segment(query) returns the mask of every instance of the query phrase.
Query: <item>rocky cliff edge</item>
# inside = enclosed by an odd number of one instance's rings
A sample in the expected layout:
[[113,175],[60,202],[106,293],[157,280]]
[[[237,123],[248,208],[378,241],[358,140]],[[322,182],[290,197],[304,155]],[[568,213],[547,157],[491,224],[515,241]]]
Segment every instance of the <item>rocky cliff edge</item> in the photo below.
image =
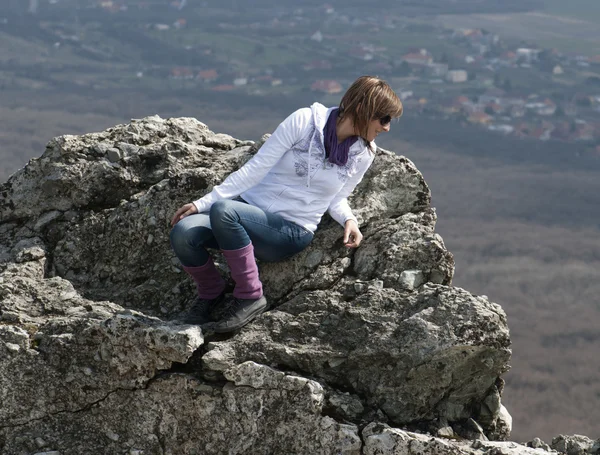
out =
[[[260,145],[212,132],[196,119],[147,117],[94,134],[58,137],[49,142],[44,153],[0,186],[0,452],[4,454],[373,454],[542,454],[550,447],[534,442],[527,447],[508,442],[512,418],[501,404],[503,374],[509,369],[510,341],[505,313],[499,305],[451,285],[455,262],[434,230],[436,217],[424,177],[407,158],[382,150],[350,200],[365,238],[357,251],[343,248],[341,227],[325,216],[310,247],[285,263],[259,265],[270,310],[236,334],[224,336],[176,321],[193,299],[194,288],[169,247],[169,219],[179,206],[204,194],[253,155]],[[598,444],[588,439],[580,444],[585,453],[598,453]],[[565,453],[576,442],[564,438]],[[227,274],[223,259],[217,255],[217,264]]]

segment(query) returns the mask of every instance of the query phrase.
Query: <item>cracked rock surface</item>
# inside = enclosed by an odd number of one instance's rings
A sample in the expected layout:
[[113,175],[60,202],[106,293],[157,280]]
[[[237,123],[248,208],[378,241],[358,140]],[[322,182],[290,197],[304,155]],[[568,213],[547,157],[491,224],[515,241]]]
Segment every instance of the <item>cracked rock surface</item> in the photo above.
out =
[[[176,320],[192,301],[195,289],[169,247],[169,221],[176,208],[206,193],[253,155],[260,145],[211,132],[207,126],[192,118],[164,119],[154,116],[83,136],[61,136],[50,141],[44,153],[0,186],[0,444],[1,454],[285,454],[421,454],[540,453],[544,449],[501,442],[510,436],[511,418],[501,402],[504,372],[509,369],[510,343],[506,317],[499,305],[451,285],[455,263],[435,229],[436,216],[424,177],[407,158],[382,150],[350,201],[364,234],[362,246],[350,251],[341,245],[342,228],[325,216],[310,247],[290,260],[275,264],[258,264],[270,310],[234,335],[216,335],[207,327],[183,325]],[[590,451],[597,447],[563,440],[555,446]],[[215,251],[216,263],[227,278],[227,269],[221,256]]]

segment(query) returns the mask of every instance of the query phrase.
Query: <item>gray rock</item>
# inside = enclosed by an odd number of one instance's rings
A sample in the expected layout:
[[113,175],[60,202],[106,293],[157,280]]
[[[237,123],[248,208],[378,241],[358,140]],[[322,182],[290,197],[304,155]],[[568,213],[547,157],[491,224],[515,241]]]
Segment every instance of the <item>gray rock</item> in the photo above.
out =
[[502,442],[482,441],[478,440],[473,443],[469,441],[460,441],[444,439],[388,427],[386,424],[372,423],[365,427],[362,433],[364,444],[363,455],[383,455],[391,454],[416,455],[547,455],[547,452],[540,449],[529,448],[513,442]]
[[529,447],[535,448],[539,448],[544,450],[549,451],[551,450],[550,446],[543,441],[539,438],[534,438],[534,439],[526,444]]
[[491,434],[491,438],[495,440],[508,440],[512,431],[512,426],[513,424],[512,417],[504,406],[505,405],[501,405],[500,410],[496,419],[495,430]]
[[[220,371],[247,360],[263,363],[268,362],[309,373],[336,387],[354,391],[365,398],[368,405],[379,407],[398,424],[444,416],[454,404],[483,400],[485,392],[504,371],[509,355],[509,343],[504,314],[495,304],[484,305],[464,291],[437,285],[424,285],[418,293],[403,294],[393,289],[374,290],[348,301],[340,293],[317,291],[303,293],[260,318],[249,328],[230,340],[210,343],[203,361],[205,368]],[[458,416],[452,415],[450,420],[469,417],[466,405]],[[462,382],[451,379],[466,376],[470,379]]]
[[404,270],[400,275],[400,285],[405,289],[409,290],[413,290],[419,287],[425,282],[425,278],[423,272],[419,270]]
[[62,216],[62,212],[58,211],[51,211],[42,215],[37,221],[34,226],[34,230],[39,232],[48,225],[48,224]]
[[327,403],[335,412],[338,415],[343,419],[349,421],[358,421],[365,410],[365,409],[359,397],[348,393],[338,393],[332,392],[328,398]]
[[436,436],[446,438],[456,438],[456,436],[452,428],[448,423],[447,419],[445,418],[441,418],[439,422],[438,428],[436,432],[435,431]]
[[107,157],[110,162],[118,162],[121,158],[121,152],[118,148],[112,148],[107,151]]
[[[271,453],[324,454],[407,453],[399,441],[412,441],[414,450],[426,449],[424,439],[374,422],[360,439],[357,428],[372,421],[420,425],[445,421],[444,430],[472,420],[482,438],[508,438],[510,417],[501,405],[501,376],[508,368],[510,345],[505,314],[498,305],[452,286],[454,259],[435,230],[436,214],[430,206],[431,196],[421,174],[409,160],[379,149],[374,163],[350,200],[365,237],[359,250],[347,250],[341,243],[343,229],[325,215],[310,247],[284,263],[258,265],[271,310],[237,333],[220,338],[175,320],[194,295],[194,287],[169,248],[169,218],[179,206],[206,193],[254,154],[259,145],[212,132],[195,118],[163,119],[153,116],[84,136],[64,136],[51,140],[44,153],[0,186],[0,453],[58,452],[62,455],[87,453],[172,454]],[[459,454],[467,445],[437,439],[431,447],[445,447]],[[218,254],[215,261],[228,280],[226,264]],[[505,446],[485,445],[490,450],[504,450]]]
[[590,453],[594,445],[594,441],[587,437],[582,435],[560,435],[552,439],[551,448],[561,453],[569,455],[584,455]]
[[[18,433],[22,438],[44,433],[49,445],[60,444],[62,455],[89,453],[141,453],[214,454],[279,453],[326,454],[337,453],[351,455],[359,455],[362,444],[356,426],[337,423],[331,418],[322,416],[323,390],[317,382],[282,374],[263,365],[246,364],[231,370],[228,374],[241,380],[240,386],[233,383],[211,386],[186,374],[170,374],[156,378],[146,386],[131,390],[115,390],[93,406],[74,413],[64,412],[39,421],[26,423],[19,428]],[[3,453],[14,453],[22,446],[16,443],[14,430],[8,437]]]
[[471,418],[468,418],[464,423],[460,424],[455,424],[454,429],[458,435],[466,439],[481,441],[488,441],[488,439],[483,428],[478,422]]

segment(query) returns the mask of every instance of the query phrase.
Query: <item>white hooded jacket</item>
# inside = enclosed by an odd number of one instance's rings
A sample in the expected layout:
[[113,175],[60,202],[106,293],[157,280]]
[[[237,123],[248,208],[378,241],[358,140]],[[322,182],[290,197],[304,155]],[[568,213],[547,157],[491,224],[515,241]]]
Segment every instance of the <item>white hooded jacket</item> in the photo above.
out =
[[[279,214],[284,218],[314,232],[326,210],[342,227],[348,219],[356,220],[349,206],[347,198],[358,184],[373,161],[374,157],[363,140],[356,141],[351,147],[346,165],[340,166],[330,163],[326,157],[324,143],[323,130],[330,113],[336,108],[327,108],[319,103],[315,103],[309,108],[299,109],[286,118],[252,158],[237,171],[229,175],[223,182],[202,198],[194,201],[199,213],[208,211],[213,203],[222,199],[230,199],[240,196],[250,204],[272,213]],[[376,149],[375,143],[371,142],[372,149]]]

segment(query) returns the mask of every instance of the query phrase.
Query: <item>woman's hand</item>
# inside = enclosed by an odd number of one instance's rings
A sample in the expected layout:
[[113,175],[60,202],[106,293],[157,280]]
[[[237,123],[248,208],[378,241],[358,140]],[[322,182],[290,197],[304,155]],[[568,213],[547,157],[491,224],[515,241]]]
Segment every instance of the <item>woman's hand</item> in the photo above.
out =
[[357,223],[353,220],[347,220],[345,223],[345,228],[343,241],[345,246],[349,248],[354,248],[358,247],[362,240],[363,236],[358,227]]
[[193,203],[188,203],[178,209],[172,219],[171,224],[172,228],[178,222],[185,217],[199,212],[197,208]]

